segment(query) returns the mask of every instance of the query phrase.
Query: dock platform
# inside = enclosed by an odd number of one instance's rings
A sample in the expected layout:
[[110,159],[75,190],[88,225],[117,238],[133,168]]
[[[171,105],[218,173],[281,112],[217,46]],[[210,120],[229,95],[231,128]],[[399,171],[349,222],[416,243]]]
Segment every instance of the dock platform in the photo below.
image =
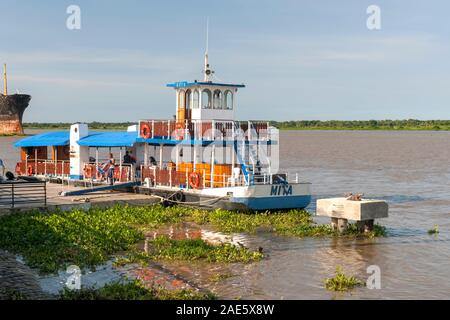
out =
[[150,195],[127,192],[106,190],[94,192],[88,194],[68,196],[63,196],[62,193],[66,192],[82,191],[87,189],[83,187],[71,186],[53,183],[47,183],[46,189],[47,195],[47,201],[46,205],[33,203],[29,204],[24,203],[13,208],[7,207],[0,207],[0,216],[16,212],[21,212],[35,209],[39,209],[45,211],[53,211],[59,209],[59,210],[68,211],[74,209],[88,209],[92,207],[100,207],[105,208],[118,204],[141,205],[147,205],[159,203],[161,199]]

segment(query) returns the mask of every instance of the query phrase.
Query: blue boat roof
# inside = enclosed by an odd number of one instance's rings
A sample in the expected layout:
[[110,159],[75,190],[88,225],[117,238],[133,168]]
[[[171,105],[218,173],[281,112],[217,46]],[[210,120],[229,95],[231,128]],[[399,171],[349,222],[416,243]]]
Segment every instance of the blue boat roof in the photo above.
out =
[[117,131],[115,132],[91,132],[87,137],[82,138],[77,142],[80,146],[97,147],[132,147],[136,142],[139,134],[135,131],[129,132]]
[[228,84],[224,83],[206,82],[200,82],[196,81],[192,82],[183,81],[181,82],[170,83],[166,85],[167,87],[180,88],[187,88],[198,85],[203,85],[222,86],[233,87],[238,88],[242,88],[246,86],[243,84]]
[[69,144],[70,136],[69,131],[57,131],[53,132],[49,132],[38,134],[31,136],[25,138],[18,141],[13,145],[16,147],[32,147],[55,146],[64,146]]

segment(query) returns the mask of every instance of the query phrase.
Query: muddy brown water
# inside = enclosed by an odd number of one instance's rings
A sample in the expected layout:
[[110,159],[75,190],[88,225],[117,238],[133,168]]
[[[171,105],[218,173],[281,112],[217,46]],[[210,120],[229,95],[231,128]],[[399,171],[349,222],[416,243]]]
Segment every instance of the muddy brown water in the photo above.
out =
[[[183,278],[216,291],[224,298],[275,299],[328,299],[332,298],[363,299],[381,298],[386,299],[439,299],[450,298],[450,132],[427,132],[343,131],[285,131],[280,134],[281,138],[280,155],[282,169],[299,173],[302,180],[312,181],[314,198],[337,196],[349,191],[363,193],[367,196],[386,200],[390,206],[390,218],[378,221],[388,227],[388,237],[375,239],[334,239],[278,237],[272,234],[260,233],[253,235],[233,235],[250,248],[263,247],[268,258],[258,263],[212,266],[200,263],[164,263],[165,267],[175,271]],[[341,265],[346,273],[353,274],[363,280],[368,277],[366,270],[369,265],[378,265],[381,271],[381,289],[357,288],[350,293],[338,294],[327,292],[323,287],[323,280],[333,275],[336,265]],[[18,152],[11,146],[17,137],[1,137],[0,142],[0,156],[11,170],[18,158]],[[427,231],[437,225],[439,229],[439,235],[429,235]],[[220,281],[210,281],[217,274],[228,275]],[[315,212],[314,200],[308,209]],[[329,222],[322,218],[315,218],[319,222]]]

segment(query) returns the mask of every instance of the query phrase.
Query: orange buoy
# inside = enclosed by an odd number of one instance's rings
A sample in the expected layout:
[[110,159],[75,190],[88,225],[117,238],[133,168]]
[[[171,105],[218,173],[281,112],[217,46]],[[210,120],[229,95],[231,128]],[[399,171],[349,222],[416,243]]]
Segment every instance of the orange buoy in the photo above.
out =
[[151,137],[151,128],[149,124],[147,123],[142,123],[141,125],[140,132],[141,136],[146,139],[152,138]]
[[189,185],[193,188],[198,189],[200,185],[201,176],[200,174],[196,172],[192,172],[189,176],[188,181],[189,181]]
[[30,177],[33,173],[33,169],[32,165],[28,165],[27,172]]

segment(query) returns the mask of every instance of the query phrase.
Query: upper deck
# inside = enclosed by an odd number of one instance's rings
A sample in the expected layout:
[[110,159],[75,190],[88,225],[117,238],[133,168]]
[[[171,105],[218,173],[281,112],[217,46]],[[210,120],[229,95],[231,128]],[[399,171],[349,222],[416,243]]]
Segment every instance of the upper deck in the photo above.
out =
[[142,142],[168,144],[202,144],[206,145],[214,142],[227,143],[233,143],[237,141],[243,141],[247,143],[275,143],[273,131],[275,128],[271,127],[267,121],[243,121],[221,120],[141,120],[139,123],[138,141]]

